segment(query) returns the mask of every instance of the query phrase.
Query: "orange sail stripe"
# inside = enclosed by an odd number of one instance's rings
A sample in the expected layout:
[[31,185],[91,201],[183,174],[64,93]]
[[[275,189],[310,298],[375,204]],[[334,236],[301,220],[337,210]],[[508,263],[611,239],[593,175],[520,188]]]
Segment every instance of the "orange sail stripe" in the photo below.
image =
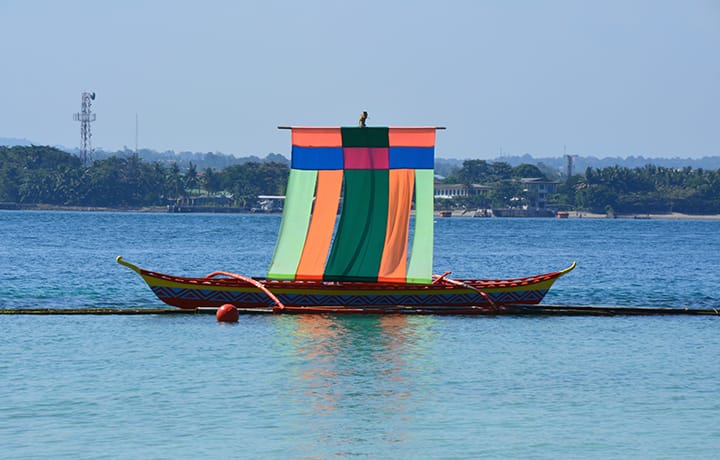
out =
[[414,182],[414,170],[408,169],[389,170],[389,194],[388,217],[384,249],[378,275],[378,282],[406,282],[406,276],[408,244],[409,224]]
[[292,128],[292,145],[302,147],[342,147],[342,137],[340,128]]
[[434,147],[435,143],[436,128],[396,128],[390,127],[388,133],[390,147]]
[[329,249],[335,224],[342,185],[343,175],[343,170],[320,170],[318,174],[316,196],[311,220],[308,232],[296,273],[295,280],[322,280]]

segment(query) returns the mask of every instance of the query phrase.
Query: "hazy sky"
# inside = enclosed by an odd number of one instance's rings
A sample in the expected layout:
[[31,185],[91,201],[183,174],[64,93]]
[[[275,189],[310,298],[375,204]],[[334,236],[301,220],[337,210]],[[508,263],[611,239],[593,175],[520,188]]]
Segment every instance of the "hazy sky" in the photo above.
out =
[[438,156],[457,158],[494,158],[500,153],[560,157],[566,144],[568,153],[599,156],[696,157],[720,154],[720,0],[618,1],[411,0],[243,1],[222,0],[174,1],[167,0],[77,1],[0,0],[0,137],[26,138],[37,144],[79,146],[80,128],[71,115],[80,110],[81,91],[95,91],[92,145],[109,150],[135,147],[136,113],[139,120],[139,147],[160,150],[219,152],[241,155],[289,154],[289,132],[276,130],[277,125],[355,125],[362,110],[369,111],[368,125],[440,125],[449,128],[438,135]]

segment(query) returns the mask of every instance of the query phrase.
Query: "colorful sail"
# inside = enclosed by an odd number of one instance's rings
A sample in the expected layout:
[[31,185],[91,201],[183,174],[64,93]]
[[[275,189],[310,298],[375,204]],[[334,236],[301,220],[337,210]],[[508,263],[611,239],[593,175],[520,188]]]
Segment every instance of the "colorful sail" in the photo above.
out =
[[[433,181],[435,127],[297,127],[292,129],[292,160],[286,200],[278,239],[268,275],[272,279],[418,283],[431,282],[433,243]],[[414,234],[410,248],[410,218],[413,196],[415,200],[415,219]],[[335,218],[342,201],[342,209],[339,220]]]

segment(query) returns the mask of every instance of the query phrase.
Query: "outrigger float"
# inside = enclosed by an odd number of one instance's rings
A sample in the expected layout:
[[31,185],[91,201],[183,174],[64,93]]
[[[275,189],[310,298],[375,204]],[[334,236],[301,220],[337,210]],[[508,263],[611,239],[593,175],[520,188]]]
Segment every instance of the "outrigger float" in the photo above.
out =
[[[278,313],[368,313],[491,314],[508,312],[507,306],[538,305],[555,281],[575,268],[574,262],[564,270],[519,278],[497,280],[451,279],[448,273],[432,276],[434,211],[433,198],[435,138],[437,127],[281,127],[292,131],[291,166],[279,235],[267,277],[254,278],[223,271],[196,278],[169,275],[143,269],[118,257],[116,261],[138,273],[162,302],[181,309],[194,309],[231,304],[242,310],[269,310]],[[410,219],[413,202],[415,219]],[[337,215],[342,202],[339,220]]]

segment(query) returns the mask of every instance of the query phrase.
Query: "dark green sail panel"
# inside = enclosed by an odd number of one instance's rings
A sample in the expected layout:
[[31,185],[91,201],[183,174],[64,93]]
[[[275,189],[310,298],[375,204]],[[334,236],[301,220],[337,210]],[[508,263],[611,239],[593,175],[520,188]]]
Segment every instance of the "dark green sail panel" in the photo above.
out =
[[389,174],[387,170],[345,170],[345,189],[343,207],[335,237],[324,274],[324,281],[359,281],[376,282],[384,248],[388,214]]
[[389,147],[389,129],[386,127],[368,127],[364,128],[356,127],[341,127],[342,139],[342,147],[359,147],[376,148]]

